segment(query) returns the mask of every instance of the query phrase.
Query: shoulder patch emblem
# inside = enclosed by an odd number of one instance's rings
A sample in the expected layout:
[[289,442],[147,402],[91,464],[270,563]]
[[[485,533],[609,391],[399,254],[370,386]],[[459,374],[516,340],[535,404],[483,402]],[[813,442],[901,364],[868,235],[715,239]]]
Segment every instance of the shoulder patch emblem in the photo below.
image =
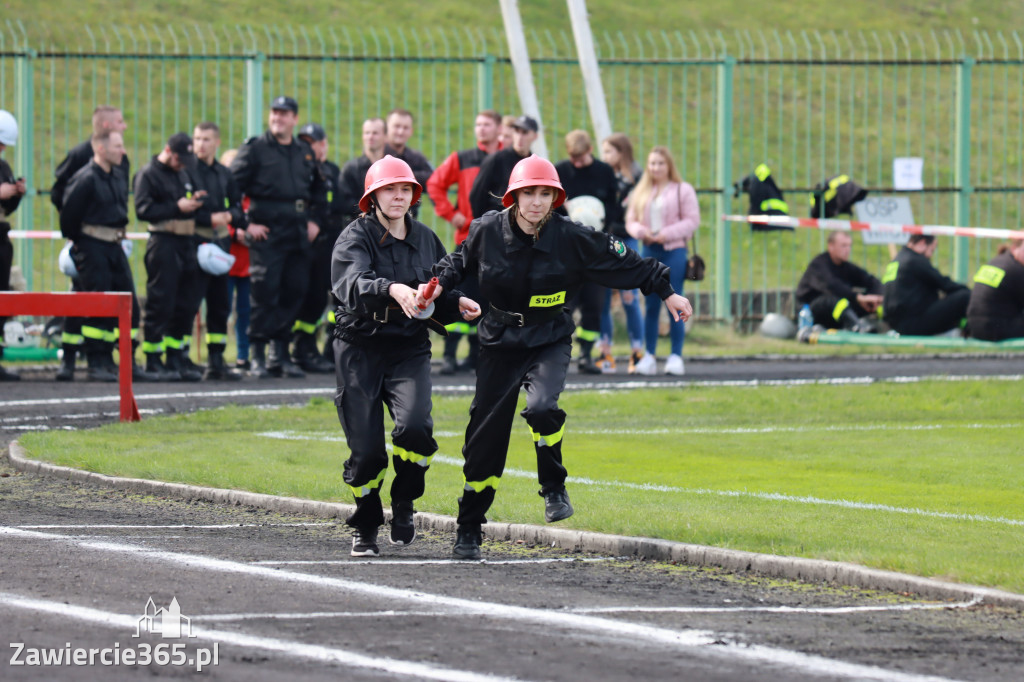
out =
[[613,237],[609,237],[609,251],[618,258],[624,258],[627,253],[627,248],[622,241]]
[[307,161],[311,161],[312,160],[312,156],[310,154],[306,154],[305,156],[305,160]]

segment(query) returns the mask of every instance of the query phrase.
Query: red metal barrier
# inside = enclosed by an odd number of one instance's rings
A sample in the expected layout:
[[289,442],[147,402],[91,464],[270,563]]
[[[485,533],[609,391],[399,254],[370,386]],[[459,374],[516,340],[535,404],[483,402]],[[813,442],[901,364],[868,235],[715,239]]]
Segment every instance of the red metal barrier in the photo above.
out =
[[0,316],[27,315],[53,315],[67,317],[117,317],[119,330],[119,355],[120,421],[141,421],[132,389],[132,363],[131,328],[132,294],[124,292],[78,292],[44,293],[0,292]]

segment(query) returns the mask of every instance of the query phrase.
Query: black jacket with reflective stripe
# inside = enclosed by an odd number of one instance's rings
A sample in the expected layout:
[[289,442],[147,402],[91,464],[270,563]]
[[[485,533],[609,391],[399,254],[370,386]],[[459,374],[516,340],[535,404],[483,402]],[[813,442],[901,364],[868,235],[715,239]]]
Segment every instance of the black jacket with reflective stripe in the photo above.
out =
[[231,226],[236,229],[245,229],[248,223],[246,215],[241,206],[242,198],[241,193],[230,171],[215,159],[212,164],[207,164],[197,158],[193,175],[199,189],[207,192],[202,205],[195,213],[196,226],[211,227],[211,218],[213,213],[227,211],[231,213]]
[[796,300],[802,304],[809,303],[822,294],[829,293],[840,299],[847,299],[853,302],[856,294],[854,288],[862,289],[865,294],[883,294],[883,288],[881,282],[867,271],[848,261],[835,265],[827,251],[813,258],[802,276],[796,290]]
[[184,170],[176,171],[159,160],[158,156],[154,156],[136,175],[134,181],[134,199],[136,214],[139,220],[154,224],[169,220],[185,220],[194,219],[196,214],[182,212],[176,203],[181,199],[191,196],[196,189],[188,172]]
[[[887,266],[886,274],[883,278],[884,297],[883,302],[885,319],[895,325],[904,319],[911,318],[923,312],[938,300],[940,291],[948,294],[967,288],[938,271],[927,257],[905,246],[897,254],[897,258]],[[895,268],[895,277],[891,275]]]
[[[979,271],[979,275],[975,277],[974,284],[967,312],[968,321],[972,334],[987,327],[992,323],[1004,320],[1020,320],[1024,315],[1024,265],[1016,260],[1010,251],[998,255]],[[1003,273],[998,279],[998,285],[993,288],[991,276],[985,277],[982,273],[986,268],[997,269],[987,271],[999,275],[998,270]]]
[[71,240],[78,238],[83,224],[96,225],[118,228],[124,228],[128,222],[128,196],[127,183],[123,176],[123,166],[112,168],[108,174],[95,161],[91,161],[73,176],[63,195],[63,207],[60,213],[60,223],[62,235]]

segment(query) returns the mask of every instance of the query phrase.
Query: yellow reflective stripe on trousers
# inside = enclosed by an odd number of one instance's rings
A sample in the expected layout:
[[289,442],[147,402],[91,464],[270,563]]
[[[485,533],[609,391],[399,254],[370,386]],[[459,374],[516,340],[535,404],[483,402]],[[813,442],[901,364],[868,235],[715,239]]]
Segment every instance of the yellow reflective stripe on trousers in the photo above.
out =
[[899,261],[892,261],[887,265],[881,282],[884,284],[894,281],[897,277],[899,266]]
[[842,315],[850,305],[849,299],[844,298],[839,300],[832,312],[832,316],[834,320],[838,321]]
[[380,487],[385,476],[386,468],[381,470],[377,477],[362,486],[349,486],[355,497],[360,498],[369,494]]
[[120,327],[116,327],[112,330],[104,332],[104,341],[115,343],[119,340],[120,336]]
[[182,340],[176,338],[165,336],[163,340],[163,344],[165,348],[170,349],[181,349],[184,344]]
[[141,346],[143,353],[150,354],[156,353],[157,354],[162,354],[164,351],[164,347],[163,343],[153,343],[146,341],[141,344]]
[[64,331],[61,336],[61,341],[63,345],[83,345],[85,340],[84,336],[80,334],[71,334]]
[[556,433],[548,435],[542,435],[531,429],[531,434],[535,443],[539,446],[547,446],[552,447],[560,443],[564,436],[565,426],[563,425]]
[[483,492],[488,487],[490,487],[496,491],[501,476],[492,476],[482,481],[469,481],[464,478],[464,490],[469,491],[473,491],[479,493]]
[[994,288],[998,288],[1006,274],[1005,270],[991,265],[983,265],[974,277],[974,282],[986,285]]
[[476,333],[476,327],[464,322],[456,322],[444,326],[449,333],[456,333],[465,335],[474,334]]
[[207,341],[208,345],[215,344],[226,344],[227,340],[227,335],[219,333],[210,333],[207,337]]
[[293,333],[297,331],[312,335],[316,333],[317,323],[315,322],[310,323],[299,320],[296,320],[293,325],[292,329]]
[[83,325],[81,329],[83,338],[101,341],[105,340],[106,330],[86,325]]
[[418,454],[395,445],[393,445],[393,453],[404,461],[419,465],[424,468],[429,467],[433,458],[433,455],[426,456]]
[[596,331],[588,330],[581,327],[577,329],[576,334],[579,339],[585,341],[590,341],[592,342],[598,340],[600,336],[600,332]]

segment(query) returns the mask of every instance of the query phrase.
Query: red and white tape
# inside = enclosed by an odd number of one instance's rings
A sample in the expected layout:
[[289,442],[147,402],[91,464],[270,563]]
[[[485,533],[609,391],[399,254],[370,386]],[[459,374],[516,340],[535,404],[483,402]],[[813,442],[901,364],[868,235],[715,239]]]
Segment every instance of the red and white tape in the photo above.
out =
[[722,219],[729,222],[745,222],[780,227],[799,227],[826,230],[867,231],[944,236],[969,237],[995,239],[1024,239],[1024,230],[1011,230],[982,227],[962,227],[942,225],[909,225],[827,219],[797,218],[786,216],[752,215],[723,215]]
[[[16,230],[9,231],[9,237],[13,239],[17,238],[22,239],[62,239],[63,237],[60,231],[38,231],[32,230],[28,231]],[[143,240],[148,238],[149,232],[130,232],[125,235],[125,239]]]

